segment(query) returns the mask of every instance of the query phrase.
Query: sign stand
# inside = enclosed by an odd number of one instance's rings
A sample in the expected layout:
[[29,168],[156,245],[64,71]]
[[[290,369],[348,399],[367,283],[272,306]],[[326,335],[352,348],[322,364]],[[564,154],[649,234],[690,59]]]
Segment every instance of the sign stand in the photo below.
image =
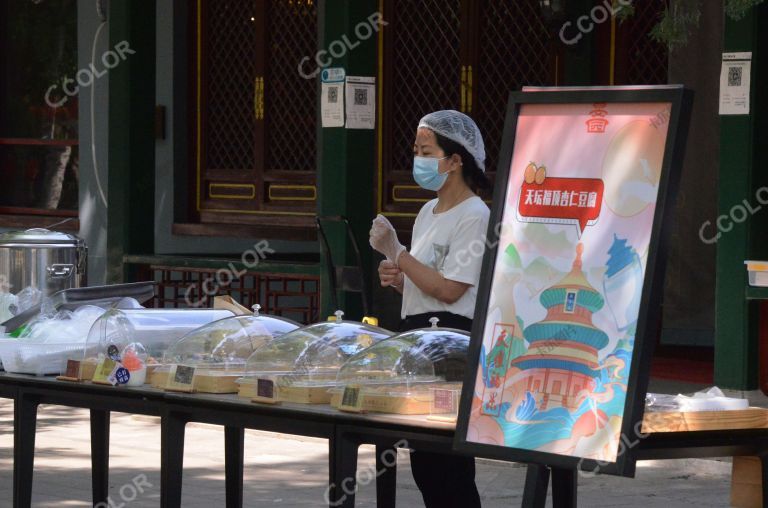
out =
[[577,504],[577,471],[572,469],[556,468],[532,464],[527,466],[526,481],[522,504],[522,508],[545,508],[548,490],[551,477],[553,504],[553,508],[575,508]]
[[636,455],[626,443],[636,442],[642,421],[658,320],[670,229],[690,115],[691,94],[679,85],[644,87],[532,89],[510,95],[481,275],[466,374],[453,449],[476,456],[530,464],[526,497],[534,507],[545,498],[550,477],[557,506],[576,505],[576,471],[634,476]]

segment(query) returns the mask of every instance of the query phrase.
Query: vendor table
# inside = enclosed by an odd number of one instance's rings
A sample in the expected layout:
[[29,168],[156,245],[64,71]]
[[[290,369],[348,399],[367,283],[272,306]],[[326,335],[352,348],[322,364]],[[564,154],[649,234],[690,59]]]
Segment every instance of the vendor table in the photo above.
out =
[[[453,435],[453,426],[424,421],[423,417],[348,414],[339,412],[331,407],[293,404],[269,405],[254,404],[235,395],[214,395],[173,393],[147,387],[132,388],[60,381],[53,378],[0,373],[0,397],[14,398],[14,508],[31,506],[37,409],[41,403],[91,409],[92,484],[93,504],[108,503],[109,413],[113,411],[161,417],[161,507],[180,507],[185,426],[191,422],[201,422],[225,426],[226,499],[228,508],[243,506],[242,492],[244,431],[247,428],[329,439],[329,505],[334,506],[354,506],[354,491],[358,447],[364,443],[382,443],[391,446],[404,439],[409,446],[443,451],[450,449]],[[377,496],[380,506],[394,506],[395,467],[388,467],[381,461],[382,453],[377,453],[377,471],[384,471],[377,477]]]
[[[91,409],[92,471],[93,504],[108,503],[109,415],[111,411],[161,416],[161,507],[180,507],[185,425],[190,422],[201,422],[225,426],[225,482],[227,507],[238,508],[243,505],[243,454],[245,428],[324,438],[329,440],[329,484],[328,499],[330,506],[353,507],[356,482],[358,447],[364,444],[376,445],[377,505],[383,508],[395,507],[396,465],[385,460],[386,452],[397,445],[415,449],[452,454],[453,425],[428,421],[422,416],[341,413],[331,407],[292,404],[270,405],[254,404],[235,395],[216,395],[172,393],[150,388],[116,388],[88,383],[73,383],[47,378],[1,373],[0,378],[0,397],[14,398],[14,508],[29,507],[31,502],[37,407],[41,404],[52,404]],[[725,456],[756,456],[762,459],[764,483],[768,482],[768,429],[753,429],[689,432],[660,432],[646,435],[627,450],[638,460],[690,458]],[[552,477],[554,506],[576,507],[577,493],[577,472],[529,465],[523,502],[524,507],[543,507],[550,478]],[[768,494],[764,493],[764,506],[768,506]]]
[[161,417],[165,393],[159,390],[116,390],[110,387],[92,384],[67,383],[48,377],[38,377],[1,373],[0,378],[0,396],[14,399],[14,484],[13,507],[27,507],[31,505],[37,413],[39,404],[50,404],[90,409],[92,473],[92,493],[94,505],[102,502],[107,503],[108,489],[110,411],[116,411]]

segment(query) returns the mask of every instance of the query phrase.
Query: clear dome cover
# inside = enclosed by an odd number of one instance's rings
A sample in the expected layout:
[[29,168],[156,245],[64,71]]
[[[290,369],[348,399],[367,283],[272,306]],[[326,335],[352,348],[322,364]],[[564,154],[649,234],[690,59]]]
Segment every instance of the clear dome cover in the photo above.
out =
[[127,369],[131,377],[129,386],[142,385],[162,358],[167,348],[187,333],[213,321],[233,316],[230,310],[198,309],[112,309],[103,313],[91,326],[84,344],[80,346],[80,353],[71,354],[64,359],[60,371],[65,374],[64,379],[89,380],[94,379],[98,365],[104,363],[107,358],[117,362],[127,362],[131,367]]
[[459,390],[463,380],[469,343],[469,335],[462,331],[446,328],[433,327],[409,331],[379,342],[367,349],[349,358],[339,371],[331,403],[337,407],[341,404],[341,398],[345,388],[351,386],[358,387],[361,396],[360,409],[364,410],[408,414],[420,414],[429,413],[435,389]]
[[380,341],[391,337],[393,333],[381,328],[359,322],[334,320],[315,324],[296,330],[274,340],[258,349],[248,358],[245,375],[239,382],[241,396],[256,397],[256,384],[259,379],[268,379],[275,383],[281,400],[308,403],[329,403],[328,388],[334,385],[340,367],[352,356]]
[[194,368],[191,390],[210,393],[232,393],[237,392],[236,380],[244,375],[246,360],[259,348],[271,342],[276,337],[281,337],[290,330],[297,330],[298,326],[289,321],[269,316],[259,316],[255,314],[230,317],[216,321],[192,331],[180,339],[165,352],[162,364],[153,372],[152,386],[167,389],[180,389],[174,384],[172,373],[177,372],[181,365],[186,373],[190,368]]
[[231,370],[244,369],[246,359],[257,349],[273,339],[273,335],[261,319],[246,315],[222,319],[203,326],[189,333],[179,340],[166,351],[163,360],[163,364],[179,364],[201,366],[212,369],[223,370]]
[[254,314],[248,317],[261,323],[271,333],[273,338],[279,337],[287,333],[302,327],[303,325],[290,319],[279,316],[260,314],[260,305],[257,304],[253,306]]
[[214,321],[234,316],[232,312],[227,310],[199,309],[113,309],[104,313],[90,328],[84,349],[83,359],[105,357],[110,346],[114,346],[121,352],[130,344],[137,343],[143,347],[150,363],[158,362],[168,348],[187,333]]

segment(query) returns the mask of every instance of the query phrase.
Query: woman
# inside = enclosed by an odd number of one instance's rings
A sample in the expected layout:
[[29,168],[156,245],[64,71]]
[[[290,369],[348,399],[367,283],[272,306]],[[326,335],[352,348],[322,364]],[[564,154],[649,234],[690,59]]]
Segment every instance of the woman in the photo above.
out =
[[[490,185],[484,173],[485,149],[479,129],[472,119],[460,112],[448,110],[428,114],[419,123],[413,148],[414,154],[413,176],[417,184],[427,190],[437,192],[437,197],[423,206],[415,221],[410,252],[398,240],[395,230],[386,218],[380,215],[372,223],[370,245],[388,258],[379,264],[379,276],[382,287],[391,287],[403,295],[400,331],[429,327],[429,318],[434,316],[440,319],[439,326],[470,331],[474,312],[482,258],[469,252],[469,246],[484,240],[490,213],[488,207],[474,192]],[[461,507],[465,508],[480,507],[480,498],[474,481],[475,469],[474,458],[414,451],[411,456],[412,471],[427,508]]]

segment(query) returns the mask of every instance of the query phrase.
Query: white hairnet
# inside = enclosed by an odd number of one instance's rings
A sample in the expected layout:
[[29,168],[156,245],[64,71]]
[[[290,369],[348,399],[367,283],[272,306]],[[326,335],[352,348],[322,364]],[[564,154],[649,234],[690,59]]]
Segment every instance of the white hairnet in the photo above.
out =
[[463,146],[474,159],[479,169],[484,172],[485,170],[485,149],[483,140],[479,129],[475,122],[468,116],[458,111],[452,110],[441,110],[429,114],[423,117],[419,123],[418,128],[426,127],[438,134]]

